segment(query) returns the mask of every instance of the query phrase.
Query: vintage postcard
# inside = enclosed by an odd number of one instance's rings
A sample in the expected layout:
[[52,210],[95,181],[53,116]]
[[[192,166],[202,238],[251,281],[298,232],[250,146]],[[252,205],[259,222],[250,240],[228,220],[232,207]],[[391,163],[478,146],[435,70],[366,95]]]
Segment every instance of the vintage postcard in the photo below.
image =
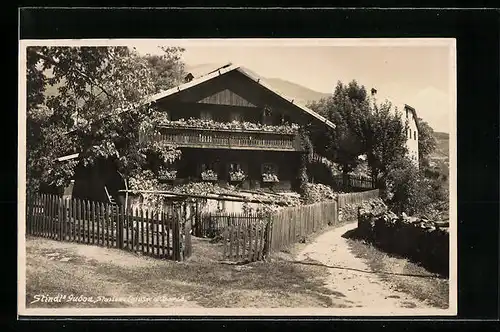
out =
[[457,314],[456,113],[456,55],[454,39],[199,39],[19,40],[19,75],[18,316],[194,316],[412,316]]

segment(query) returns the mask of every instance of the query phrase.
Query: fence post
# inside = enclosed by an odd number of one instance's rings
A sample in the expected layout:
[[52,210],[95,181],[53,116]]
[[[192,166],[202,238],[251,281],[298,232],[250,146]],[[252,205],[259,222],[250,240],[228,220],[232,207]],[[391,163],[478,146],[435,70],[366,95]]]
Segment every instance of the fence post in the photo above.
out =
[[184,259],[185,259],[191,256],[192,251],[191,242],[191,222],[186,220],[185,222],[184,231],[184,254],[183,252]]
[[264,258],[268,257],[270,255],[271,251],[271,236],[272,238],[271,230],[272,220],[271,216],[268,216],[267,219],[268,219],[266,224],[265,233],[264,250],[263,254]]
[[335,214],[336,212],[336,219],[337,223],[339,222],[340,208],[340,195],[337,195],[335,199],[336,205]]
[[57,239],[62,242],[63,238],[62,233],[64,222],[64,202],[63,198],[59,198],[58,219]]
[[32,204],[32,196],[29,194],[28,193],[26,200],[26,204],[25,209],[26,207],[25,222],[25,231],[26,235],[31,235],[32,233],[32,217],[31,219],[33,209],[31,208]]
[[124,213],[123,206],[121,206],[117,209],[115,209],[117,216],[117,237],[118,247],[121,249],[125,248],[124,247],[123,227],[124,219]]

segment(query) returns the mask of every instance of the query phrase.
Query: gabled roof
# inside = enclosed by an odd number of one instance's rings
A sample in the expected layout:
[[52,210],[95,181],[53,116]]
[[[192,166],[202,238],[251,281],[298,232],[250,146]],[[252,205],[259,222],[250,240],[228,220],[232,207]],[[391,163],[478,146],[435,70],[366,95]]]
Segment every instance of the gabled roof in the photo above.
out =
[[415,108],[414,108],[411,106],[407,104],[404,104],[404,108],[409,110],[411,111],[414,118],[417,123],[418,126],[418,121],[417,121],[418,119],[417,114]]
[[[289,103],[300,109],[323,123],[330,128],[335,129],[335,125],[330,121],[304,105],[294,102],[294,99],[284,95],[272,87],[256,74],[245,68],[239,65],[235,65],[228,63],[218,68],[211,69],[208,73],[204,74],[200,72],[196,72],[196,77],[192,72],[191,74],[195,77],[191,81],[153,95],[146,97],[142,105],[145,105],[188,89],[232,71],[237,71],[244,75]],[[64,161],[80,157],[80,153],[75,153],[73,154],[57,158],[56,161]],[[117,114],[121,114],[131,110],[129,109],[118,111]],[[65,134],[69,134],[77,129],[73,129]],[[106,116],[98,120],[98,121],[103,120]]]
[[264,80],[240,65],[231,65],[229,64],[212,72],[194,79],[189,82],[151,96],[146,99],[146,103],[157,101],[166,97],[170,96],[198,85],[230,72],[237,71],[257,83],[261,86],[270,91],[284,100],[324,123],[330,128],[335,129],[335,125],[333,123],[304,105],[294,102],[294,99],[285,96],[273,88],[268,84],[264,82]]
[[401,103],[400,101],[397,101],[390,97],[385,96],[381,96],[377,91],[376,94],[370,96],[370,102],[386,101],[391,103],[391,105],[400,109],[402,104],[403,109],[408,110],[412,112],[413,118],[416,124],[418,130],[418,119],[416,111],[413,107],[405,103]]

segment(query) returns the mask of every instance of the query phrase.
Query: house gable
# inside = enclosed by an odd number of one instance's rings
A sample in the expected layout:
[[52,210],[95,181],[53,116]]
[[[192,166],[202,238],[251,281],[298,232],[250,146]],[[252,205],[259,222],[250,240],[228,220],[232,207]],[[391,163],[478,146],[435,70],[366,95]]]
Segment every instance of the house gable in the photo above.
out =
[[314,119],[323,123],[328,127],[335,128],[335,125],[315,112],[304,106],[296,103],[291,99],[282,95],[266,84],[252,73],[239,66],[233,65],[209,74],[177,87],[152,96],[150,100],[164,105],[167,109],[170,107],[175,107],[181,103],[185,104],[189,103],[245,107],[256,108],[261,110],[268,107],[282,111],[284,113],[291,113],[306,122]]
[[252,107],[257,107],[256,105],[249,101],[230,89],[224,89],[222,90],[199,100],[197,103],[208,104],[225,105],[229,106]]

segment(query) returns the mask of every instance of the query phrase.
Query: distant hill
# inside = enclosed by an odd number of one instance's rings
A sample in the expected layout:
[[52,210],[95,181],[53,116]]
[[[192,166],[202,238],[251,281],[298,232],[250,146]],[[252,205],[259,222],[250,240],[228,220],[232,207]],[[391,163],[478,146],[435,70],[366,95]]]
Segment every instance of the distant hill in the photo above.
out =
[[316,101],[329,96],[331,94],[319,92],[305,87],[299,84],[278,78],[264,78],[265,81],[269,83],[269,85],[285,95],[304,105],[311,101]]
[[438,132],[434,132],[434,138],[435,136],[437,142],[435,151],[433,152],[432,157],[434,159],[449,160],[449,135],[448,133]]
[[[311,101],[316,101],[322,98],[329,96],[329,94],[316,91],[303,86],[302,85],[278,78],[270,78],[262,77],[263,80],[275,90],[288,97],[294,99],[294,101],[304,105]],[[224,63],[209,63],[192,66],[186,66],[185,70],[192,73],[196,77],[200,76],[224,65]],[[249,68],[245,67],[245,69],[256,76],[260,76]]]

